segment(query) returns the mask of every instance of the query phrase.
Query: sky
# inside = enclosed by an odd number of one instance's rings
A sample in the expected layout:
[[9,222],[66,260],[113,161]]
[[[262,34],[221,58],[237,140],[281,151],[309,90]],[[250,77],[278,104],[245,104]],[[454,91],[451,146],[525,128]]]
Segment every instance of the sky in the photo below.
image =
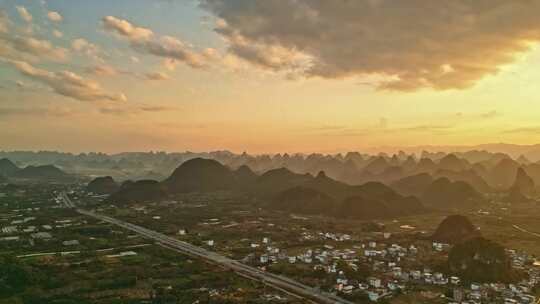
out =
[[471,145],[496,142],[531,144],[540,143],[540,17],[540,1],[468,0],[444,1],[415,0],[398,2],[390,0],[275,0],[0,0],[0,150],[56,150],[74,152],[99,151],[111,153],[125,151],[194,151],[227,150],[253,153],[302,152],[340,152],[387,146],[444,145]]

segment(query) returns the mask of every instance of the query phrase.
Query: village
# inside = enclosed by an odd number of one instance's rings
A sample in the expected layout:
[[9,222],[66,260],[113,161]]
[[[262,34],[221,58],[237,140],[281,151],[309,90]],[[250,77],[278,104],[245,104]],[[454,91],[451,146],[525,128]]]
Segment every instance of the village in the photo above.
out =
[[[433,242],[431,247],[418,248],[413,244],[398,244],[390,241],[391,233],[383,233],[380,241],[373,240],[365,243],[359,242],[352,235],[327,232],[310,233],[303,232],[300,242],[318,240],[332,244],[341,243],[358,243],[350,248],[333,245],[314,246],[298,254],[287,254],[287,250],[265,237],[258,241],[252,240],[243,240],[252,243],[248,246],[253,249],[253,253],[248,254],[242,261],[270,271],[278,264],[288,264],[292,267],[303,268],[307,267],[316,272],[323,272],[336,281],[329,291],[348,296],[353,300],[355,294],[365,294],[370,300],[375,302],[413,291],[426,289],[450,303],[527,303],[537,303],[532,291],[540,281],[540,269],[532,256],[509,249],[513,267],[527,273],[529,277],[516,284],[486,283],[463,283],[459,277],[445,274],[422,266],[417,259],[419,255],[443,256],[448,253],[449,244]],[[356,274],[361,266],[368,267],[369,276],[361,279]],[[210,248],[218,246],[214,240],[208,240],[205,245]],[[185,230],[180,230],[179,235],[185,235]],[[306,279],[298,276],[299,280]]]

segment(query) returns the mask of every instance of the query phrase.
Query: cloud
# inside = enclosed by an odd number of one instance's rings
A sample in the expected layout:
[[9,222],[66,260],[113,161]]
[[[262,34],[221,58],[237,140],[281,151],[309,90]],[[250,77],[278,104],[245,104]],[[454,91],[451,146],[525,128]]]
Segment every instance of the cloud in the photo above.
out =
[[376,84],[380,89],[410,91],[426,88],[441,90],[469,88],[487,76],[497,73],[503,65],[514,62],[516,55],[528,51],[531,45],[540,41],[540,0],[507,2],[503,0],[483,1],[458,0],[454,1],[435,1],[415,0],[399,2],[391,0],[356,1],[289,0],[285,1],[250,0],[200,0],[202,8],[214,15],[217,20],[215,31],[228,42],[228,52],[258,67],[278,71],[294,72],[306,77],[319,77],[331,79],[354,77],[384,76],[386,80]]
[[326,136],[354,137],[371,136],[376,134],[401,135],[415,134],[436,135],[446,134],[452,131],[455,127],[455,125],[449,124],[423,124],[393,127],[389,127],[387,118],[380,118],[378,122],[370,126],[359,127],[341,126],[325,126],[313,129],[315,134]]
[[0,117],[29,116],[34,116],[43,117],[44,115],[49,116],[60,117],[64,117],[73,114],[73,112],[71,109],[64,107],[34,107],[30,108],[16,107],[0,107]]
[[321,125],[323,126],[319,126],[311,128],[311,130],[320,131],[328,131],[343,130],[347,128],[347,126],[343,125]]
[[433,133],[441,131],[446,131],[451,129],[455,126],[451,125],[444,125],[428,124],[426,125],[418,125],[414,126],[395,129],[394,131],[398,131],[398,132],[402,131],[419,132],[426,132]]
[[68,53],[66,49],[60,47],[56,47],[50,42],[46,40],[40,40],[35,38],[29,37],[14,37],[12,40],[14,46],[17,50],[29,53],[37,56],[41,56],[48,57],[55,60],[61,61],[66,59]]
[[[33,37],[31,35],[35,26],[30,24],[25,28],[15,27],[11,28],[12,23],[6,12],[0,9],[0,57],[35,62],[43,59],[62,62],[69,58],[69,50],[62,47],[58,47],[54,45],[50,41]],[[57,37],[62,33],[53,30],[53,34]],[[19,12],[27,12],[24,7],[20,7]]]
[[174,71],[176,68],[178,63],[179,62],[174,59],[164,59],[162,62],[162,66],[169,71]]
[[140,110],[147,112],[159,112],[175,110],[175,108],[168,107],[164,106],[143,106],[139,108],[142,109]]
[[134,44],[135,48],[143,52],[147,52],[153,55],[173,59],[177,61],[183,62],[192,67],[199,68],[206,65],[206,58],[205,56],[195,52],[183,42],[171,36],[162,36],[157,40],[147,41],[140,44]]
[[31,23],[33,19],[33,17],[32,16],[24,6],[16,6],[16,9],[22,19],[28,23]]
[[168,106],[139,104],[139,105],[118,106],[110,105],[100,108],[99,112],[103,114],[117,115],[121,116],[125,115],[130,116],[136,115],[144,113],[154,113],[174,111],[178,110],[177,108]]
[[374,132],[366,129],[345,129],[337,132],[325,132],[320,135],[335,137],[333,136],[344,137],[360,137],[367,136],[374,133]]
[[117,18],[113,16],[107,16],[102,19],[104,29],[115,32],[121,36],[126,37],[130,40],[137,41],[146,41],[152,38],[154,35],[153,31],[149,29],[132,25],[131,23],[125,20]]
[[84,78],[70,71],[52,72],[37,68],[24,61],[8,60],[3,60],[8,63],[9,63],[22,74],[49,87],[56,93],[64,96],[83,101],[93,101],[106,100],[118,102],[127,100],[124,94],[120,93],[116,94],[108,93],[96,82],[92,80]]
[[494,110],[480,114],[480,117],[485,119],[489,119],[497,117],[501,115],[500,113],[495,110]]
[[7,14],[4,10],[0,10],[0,34],[4,34],[8,32],[9,24],[10,26],[11,22]]
[[275,71],[284,70],[296,70],[301,69],[308,65],[311,59],[307,54],[298,51],[294,49],[290,49],[277,45],[272,45],[251,41],[238,34],[230,33],[227,38],[230,46],[229,50],[233,55],[243,59],[261,68]]
[[57,38],[61,38],[63,37],[63,33],[61,31],[57,30],[53,30],[52,32],[53,36],[55,36]]
[[455,119],[459,119],[460,122],[476,122],[480,120],[486,120],[493,119],[499,117],[503,115],[501,112],[495,110],[491,110],[486,112],[472,113],[467,113],[459,112],[451,114],[451,116],[446,118]]
[[156,36],[152,30],[145,28],[136,26],[125,20],[117,18],[113,16],[107,16],[102,19],[103,26],[107,31],[112,32],[128,40],[132,48],[139,52],[169,59],[184,63],[192,67],[197,68],[204,67],[214,54],[210,52],[206,51],[200,53],[195,51],[187,44],[174,37],[168,36]]
[[61,15],[57,12],[53,11],[49,11],[47,14],[48,19],[54,22],[61,22],[63,19],[62,15]]
[[15,80],[8,80],[4,82],[5,86],[1,87],[7,90],[16,90],[20,92],[37,92],[42,93],[48,90],[48,88],[36,83],[30,82],[25,82],[21,80],[17,79],[13,79]]
[[170,79],[168,75],[164,73],[160,72],[153,72],[145,74],[146,79],[151,80],[161,81],[162,80],[166,80]]
[[[37,57],[38,58],[46,58],[55,61],[63,61],[67,59],[69,53],[67,49],[61,47],[57,47],[53,45],[50,41],[46,40],[42,40],[31,37],[12,35],[4,38],[0,37],[0,41],[5,42],[5,48],[13,49],[19,52],[26,53]],[[13,51],[10,52],[14,55]]]
[[510,134],[527,134],[531,135],[540,134],[540,126],[533,126],[531,127],[523,127],[512,129],[506,130],[501,133]]
[[93,59],[98,61],[102,61],[101,57],[100,56],[101,51],[99,47],[96,45],[87,41],[86,39],[82,38],[78,38],[73,40],[71,46],[73,50],[77,52],[82,53]]
[[4,107],[0,107],[0,117],[14,116],[18,116],[20,115],[24,116],[29,115],[38,115],[41,113],[42,109],[34,108],[22,108]]
[[91,44],[86,40],[82,38],[79,38],[72,41],[72,48],[77,51],[82,51],[86,49],[90,46],[90,48],[93,48]]
[[103,64],[99,64],[99,65],[88,67],[85,71],[90,74],[102,76],[114,76],[120,73],[115,67],[109,65]]
[[96,65],[85,67],[85,73],[97,76],[114,76],[123,75],[130,76],[136,79],[141,80],[161,81],[171,79],[167,74],[162,72],[158,72],[138,73],[123,69],[120,69],[111,65],[103,63],[101,63]]
[[133,110],[121,107],[103,107],[99,109],[99,112],[102,114],[121,115],[126,115],[135,113],[133,111]]

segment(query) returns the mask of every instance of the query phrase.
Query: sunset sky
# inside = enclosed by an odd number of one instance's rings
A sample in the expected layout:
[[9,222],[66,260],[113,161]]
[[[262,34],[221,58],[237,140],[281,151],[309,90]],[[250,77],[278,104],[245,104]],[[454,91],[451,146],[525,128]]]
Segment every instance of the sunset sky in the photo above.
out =
[[227,149],[237,152],[338,152],[383,146],[442,145],[466,145],[495,142],[527,144],[540,143],[540,0],[521,1],[481,0],[470,1],[316,0],[275,1],[261,0],[48,0],[0,0],[0,150],[30,150],[97,151],[109,152],[158,150],[175,151],[202,151]]

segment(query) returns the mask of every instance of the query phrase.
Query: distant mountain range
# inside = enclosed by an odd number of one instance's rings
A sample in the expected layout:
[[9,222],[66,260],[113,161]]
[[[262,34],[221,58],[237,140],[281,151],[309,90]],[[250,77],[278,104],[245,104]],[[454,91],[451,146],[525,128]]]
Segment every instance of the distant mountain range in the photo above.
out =
[[[503,195],[504,199],[514,199],[518,202],[532,201],[537,196],[536,182],[532,176],[540,177],[539,165],[531,163],[520,163],[510,158],[496,154],[474,163],[451,153],[434,160],[427,158],[416,160],[412,155],[375,156],[365,157],[355,152],[344,156],[279,156],[285,167],[271,168],[261,173],[250,166],[261,168],[263,163],[273,159],[255,157],[244,154],[229,160],[231,164],[223,164],[214,159],[196,158],[187,160],[175,169],[169,177],[154,183],[146,181],[145,186],[149,193],[138,196],[131,193],[141,191],[132,187],[134,183],[128,183],[130,187],[123,186],[110,198],[121,202],[166,196],[181,193],[200,192],[204,193],[222,191],[247,194],[269,203],[272,208],[297,213],[321,214],[332,215],[343,218],[371,218],[394,217],[424,212],[428,209],[459,210],[477,209],[491,194]],[[299,169],[307,164],[311,168],[326,168],[343,178],[330,177],[323,169],[314,174]]]
[[495,154],[505,154],[515,159],[517,159],[522,156],[531,161],[534,162],[540,161],[540,144],[525,145],[501,143],[486,143],[488,144],[470,145],[430,145],[401,147],[393,147],[389,146],[383,147],[377,147],[365,149],[365,152],[374,154],[382,152],[390,154],[397,153],[399,150],[409,154],[418,154],[416,155],[431,153],[445,153],[467,154],[471,155],[475,153],[489,152]]
[[[501,153],[474,150],[448,154],[443,152],[424,152],[417,154],[410,154],[403,151],[390,155],[380,153],[376,155],[362,154],[358,152],[331,155],[317,154],[289,154],[263,155],[236,154],[226,151],[195,153],[191,152],[177,153],[152,152],[146,153],[123,153],[112,155],[93,153],[75,155],[67,153],[49,152],[0,152],[0,156],[8,156],[18,164],[31,165],[52,164],[64,171],[89,176],[110,176],[117,180],[137,179],[151,179],[162,180],[171,175],[174,168],[191,159],[198,158],[213,159],[234,170],[243,167],[260,175],[275,169],[285,168],[294,173],[315,175],[322,170],[330,178],[352,185],[362,184],[371,181],[377,181],[389,185],[403,178],[422,173],[427,173],[435,179],[445,177],[452,181],[465,181],[477,191],[483,193],[508,190],[513,184],[520,166],[536,185],[540,185],[540,163],[533,162],[539,158],[530,158],[521,154],[516,157]],[[532,151],[538,147],[526,146]]]
[[[403,151],[390,155],[382,153],[371,155],[354,152],[332,155],[316,154],[304,155],[300,154],[250,155],[246,153],[236,154],[226,151],[195,153],[190,152],[178,153],[124,153],[113,155],[94,153],[76,155],[52,152],[0,152],[0,155],[13,155],[17,163],[4,159],[0,160],[0,175],[9,178],[40,179],[67,179],[67,172],[76,172],[82,175],[95,176],[102,172],[116,181],[135,180],[158,180],[160,187],[158,193],[163,189],[169,194],[197,191],[232,191],[243,192],[270,200],[280,193],[289,190],[283,197],[298,197],[292,194],[292,188],[306,196],[314,195],[309,189],[319,191],[333,201],[334,212],[339,212],[337,207],[352,203],[354,196],[359,206],[372,198],[364,197],[360,200],[357,195],[361,185],[382,185],[403,197],[414,196],[426,207],[436,209],[448,209],[475,208],[488,196],[499,195],[501,200],[509,202],[533,202],[540,192],[540,164],[524,155],[513,158],[507,154],[476,150],[451,153],[425,151],[419,154],[409,154]],[[385,201],[379,207],[397,210],[395,206]],[[30,164],[20,170],[16,164]],[[52,164],[43,166],[43,160],[50,160]],[[110,193],[111,189],[95,193]],[[110,189],[116,188],[111,182]],[[530,146],[532,152],[537,147]]]
[[16,179],[30,180],[43,181],[67,181],[74,177],[64,172],[60,169],[53,165],[27,166],[21,169],[8,159],[4,159],[0,159],[0,176],[7,180]]
[[214,160],[198,158],[187,161],[179,166],[170,176],[162,182],[156,182],[144,181],[145,185],[138,185],[134,183],[124,186],[110,197],[110,202],[121,203],[136,201],[152,200],[179,193],[189,193],[196,192],[203,193],[223,191],[246,194],[260,199],[265,202],[265,207],[290,212],[304,214],[318,214],[331,215],[342,218],[369,219],[408,215],[427,211],[417,198],[401,196],[383,183],[373,182],[358,186],[353,186],[331,179],[321,172],[315,177],[310,174],[298,174],[284,168],[270,170],[261,175],[254,174],[247,166],[233,170]]

